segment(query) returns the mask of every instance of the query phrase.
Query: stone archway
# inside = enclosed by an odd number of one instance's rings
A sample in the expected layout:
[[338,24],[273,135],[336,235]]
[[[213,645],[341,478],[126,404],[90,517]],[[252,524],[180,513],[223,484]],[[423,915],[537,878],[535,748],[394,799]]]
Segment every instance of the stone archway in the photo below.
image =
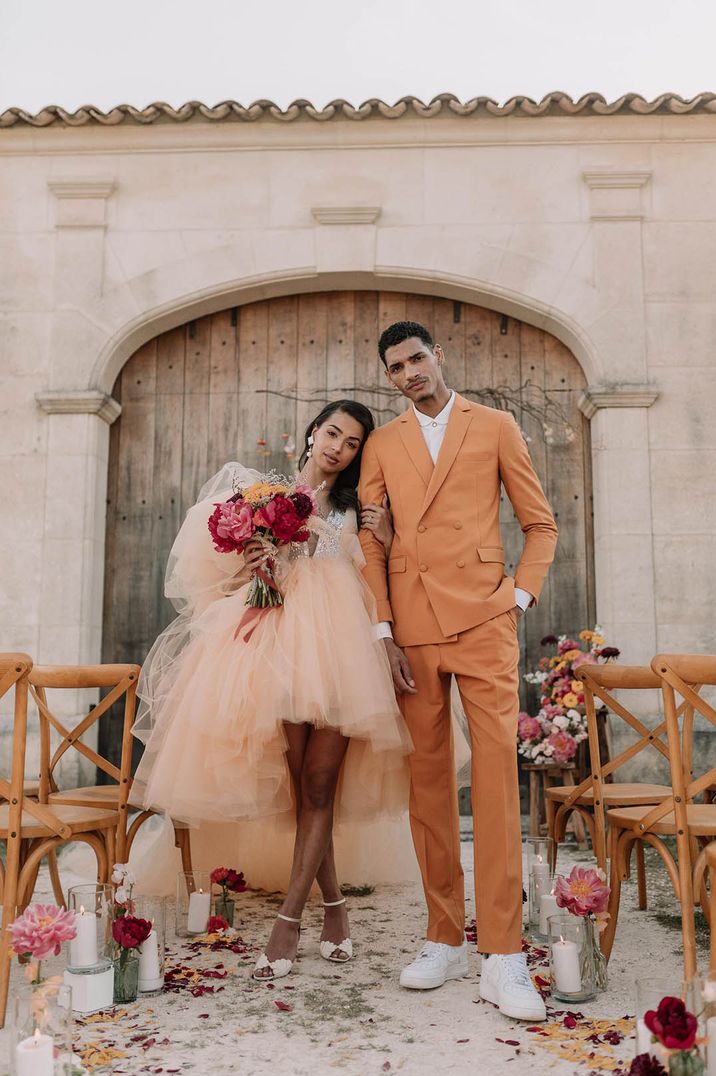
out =
[[[297,439],[324,399],[351,393],[376,410],[378,421],[388,420],[400,403],[370,390],[384,381],[375,346],[380,328],[404,316],[425,323],[445,347],[450,383],[460,391],[500,385],[517,387],[530,380],[558,399],[575,434],[572,443],[548,445],[534,417],[518,414],[560,525],[562,535],[557,559],[538,609],[524,621],[523,663],[534,663],[544,633],[577,630],[595,617],[589,426],[577,406],[586,384],[582,369],[570,351],[549,332],[480,306],[441,297],[374,290],[314,292],[261,300],[208,315],[162,333],[139,348],[124,365],[112,392],[123,408],[120,419],[111,427],[106,541],[103,660],[142,660],[156,635],[173,615],[161,592],[167,555],[184,513],[204,480],[230,458],[258,467],[285,464],[285,440]],[[513,565],[522,543],[519,528],[507,502],[503,522],[508,559]]]

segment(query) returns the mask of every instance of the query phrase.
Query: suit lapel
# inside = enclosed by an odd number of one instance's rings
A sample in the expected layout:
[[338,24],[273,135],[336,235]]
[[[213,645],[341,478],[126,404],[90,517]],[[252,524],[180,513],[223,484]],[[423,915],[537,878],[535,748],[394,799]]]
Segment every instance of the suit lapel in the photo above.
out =
[[405,413],[400,416],[398,425],[401,438],[408,454],[426,486],[429,485],[435,469],[416,416],[411,406]]
[[[444,437],[435,467],[426,492],[421,514],[425,514],[448,474],[454,462],[472,419],[472,411],[468,402],[456,393],[455,402],[451,411]],[[418,432],[423,441],[422,435],[418,426]]]

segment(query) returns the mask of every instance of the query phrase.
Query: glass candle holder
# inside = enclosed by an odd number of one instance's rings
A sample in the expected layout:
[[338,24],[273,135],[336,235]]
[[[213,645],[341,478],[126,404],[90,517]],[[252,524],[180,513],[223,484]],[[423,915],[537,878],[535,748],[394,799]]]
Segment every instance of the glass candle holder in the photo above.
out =
[[[667,997],[673,997],[681,999],[689,1011],[702,1021],[708,1035],[708,1020],[716,1016],[716,977],[711,973],[702,978],[686,982],[678,978],[657,978],[641,979],[636,982],[636,1035],[635,1052],[636,1056],[646,1053],[655,1058],[668,1070],[669,1066],[668,1054],[658,1041],[652,1041],[652,1034],[648,1028],[644,1018],[646,1013],[651,1010],[657,1010],[660,1002]],[[716,1072],[716,1056],[713,1057],[713,1069],[707,1067],[706,1072],[711,1076]],[[716,1055],[716,1035],[714,1035],[714,1051]],[[700,1026],[698,1035],[703,1031]]]
[[112,957],[112,909],[114,897],[113,886],[109,884],[85,884],[72,887],[68,890],[68,910],[74,913],[77,932],[76,938],[69,943],[68,971],[81,974],[94,974],[111,966]]
[[71,991],[69,986],[46,983],[33,987],[22,984],[13,996],[11,1004],[10,1053],[9,1069],[12,1076],[71,1076],[73,1070],[72,1059],[72,1032]]
[[182,937],[205,933],[211,912],[211,888],[210,871],[192,871],[190,872],[179,872],[177,876],[175,916],[176,935]]
[[555,999],[570,1003],[584,1002],[592,999],[606,988],[606,963],[600,949],[594,921],[589,917],[580,917],[565,912],[548,918],[551,989],[551,994]]
[[140,994],[147,996],[158,994],[163,990],[166,943],[166,898],[159,897],[141,896],[135,900],[135,913],[138,917],[148,920],[152,923],[152,932],[139,949],[138,989]]
[[523,844],[523,886],[528,897],[527,914],[528,932],[532,935],[539,935],[546,938],[547,926],[544,916],[542,922],[545,931],[540,932],[541,896],[549,896],[552,892],[554,877],[552,867],[555,858],[554,841],[549,837],[527,837]]
[[700,1024],[699,1032],[706,1041],[704,1046],[706,1062],[706,1076],[715,1076],[716,1072],[716,971],[711,970],[696,980],[694,986],[694,993],[698,995],[694,1003],[695,1007],[692,1011],[699,1016]]

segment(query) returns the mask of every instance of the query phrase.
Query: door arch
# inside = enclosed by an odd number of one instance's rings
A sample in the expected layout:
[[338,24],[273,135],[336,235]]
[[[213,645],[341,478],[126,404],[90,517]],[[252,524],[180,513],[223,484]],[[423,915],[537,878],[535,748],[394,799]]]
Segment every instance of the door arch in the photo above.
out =
[[[123,411],[110,430],[102,654],[105,661],[142,661],[156,636],[174,614],[162,591],[166,558],[182,518],[204,481],[229,458],[260,468],[287,466],[285,448],[300,435],[324,400],[350,394],[375,409],[378,422],[388,420],[404,403],[377,390],[385,384],[376,346],[381,328],[404,317],[426,324],[446,353],[449,384],[459,391],[508,388],[519,397],[515,414],[529,440],[532,457],[560,526],[558,551],[538,608],[521,622],[523,671],[540,657],[540,639],[548,633],[574,631],[594,621],[593,534],[589,426],[577,406],[586,383],[582,368],[568,348],[549,332],[475,304],[419,294],[366,290],[308,293],[261,300],[202,317],[157,336],[136,351],[122,368],[112,391]],[[572,437],[545,438],[540,419],[518,404],[529,392],[558,403]],[[514,565],[522,544],[519,527],[505,499],[502,518],[508,568]]]

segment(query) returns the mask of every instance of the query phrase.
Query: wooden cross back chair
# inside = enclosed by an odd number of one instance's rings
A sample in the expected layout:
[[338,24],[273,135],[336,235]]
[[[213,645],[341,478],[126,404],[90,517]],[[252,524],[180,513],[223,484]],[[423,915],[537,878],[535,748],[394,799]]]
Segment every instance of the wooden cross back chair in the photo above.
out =
[[[35,666],[30,674],[30,691],[36,703],[40,717],[41,763],[39,798],[41,802],[89,807],[103,806],[118,811],[115,852],[117,861],[126,863],[134,839],[142,823],[153,815],[152,811],[141,811],[128,827],[129,797],[132,785],[132,730],[136,713],[136,691],[141,667],[135,664],[107,664],[92,666]],[[107,689],[107,693],[74,728],[68,729],[63,719],[54,712],[48,701],[48,691],[55,689],[76,690],[86,688]],[[123,699],[122,742],[119,767],[83,742],[81,737],[105,715],[112,717],[111,709]],[[60,790],[55,779],[55,771],[62,758],[72,749],[76,750],[96,768],[110,778],[110,782]],[[181,852],[184,871],[191,871],[189,830],[175,825],[175,843]],[[50,871],[57,900],[62,892],[55,859],[50,859]],[[51,741],[51,729],[60,736],[60,742],[53,752]]]
[[[564,839],[568,818],[574,812],[580,814],[587,826],[598,865],[606,871],[607,851],[606,828],[606,810],[611,807],[648,805],[659,802],[672,791],[669,785],[651,783],[608,781],[618,768],[649,748],[655,749],[668,761],[669,753],[665,740],[666,723],[663,719],[656,728],[650,729],[614,696],[614,691],[660,689],[661,681],[649,666],[580,665],[575,671],[583,685],[587,718],[590,772],[580,784],[575,786],[554,786],[545,791],[549,833],[557,844]],[[637,735],[638,739],[610,760],[602,762],[596,699],[611,713],[627,724]],[[642,845],[637,843],[637,860],[640,908],[646,908],[646,888]]]
[[[662,654],[655,657],[650,665],[660,680],[667,733],[671,782],[668,796],[655,806],[618,807],[607,812],[610,831],[611,869],[610,919],[601,943],[607,958],[612,948],[618,919],[621,882],[625,876],[625,865],[634,840],[645,841],[656,849],[665,865],[681,908],[685,978],[690,979],[696,972],[694,894],[698,893],[706,918],[710,913],[705,882],[706,854],[704,845],[716,838],[716,804],[695,802],[696,797],[707,790],[716,778],[716,766],[694,779],[692,772],[694,715],[699,714],[716,727],[716,710],[698,693],[703,685],[716,685],[716,656]],[[674,836],[676,845],[676,861],[665,840]]]
[[2,875],[3,916],[0,937],[0,1027],[4,1023],[10,970],[10,936],[6,928],[30,902],[42,859],[54,853],[59,845],[76,841],[87,843],[96,855],[98,881],[109,881],[118,811],[103,808],[43,803],[24,797],[29,681],[33,666],[32,659],[26,654],[0,654],[0,698],[14,691],[11,779],[0,777],[0,793],[4,801],[0,805],[0,839],[6,846],[6,862]]

